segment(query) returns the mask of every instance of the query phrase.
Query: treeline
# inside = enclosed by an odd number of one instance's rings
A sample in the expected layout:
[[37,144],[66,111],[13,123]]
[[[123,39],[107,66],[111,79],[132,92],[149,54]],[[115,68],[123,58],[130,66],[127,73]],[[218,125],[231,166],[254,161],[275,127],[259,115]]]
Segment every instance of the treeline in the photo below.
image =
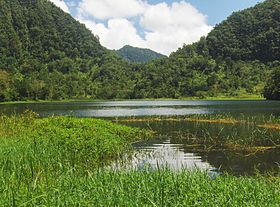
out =
[[[93,98],[108,99],[121,98],[125,99],[140,98],[176,98],[190,96],[196,96],[200,97],[225,95],[232,96],[237,96],[249,94],[260,94],[264,91],[267,98],[277,99],[279,95],[279,84],[277,85],[280,64],[279,50],[275,49],[279,46],[280,36],[279,0],[268,0],[252,8],[234,14],[215,28],[207,37],[192,45],[186,45],[170,55],[170,57],[152,61],[145,64],[136,64],[127,62],[100,45],[97,37],[70,16],[46,0],[0,0],[0,101],[6,101],[47,99],[52,100],[75,98]],[[268,76],[272,78],[267,83]]]

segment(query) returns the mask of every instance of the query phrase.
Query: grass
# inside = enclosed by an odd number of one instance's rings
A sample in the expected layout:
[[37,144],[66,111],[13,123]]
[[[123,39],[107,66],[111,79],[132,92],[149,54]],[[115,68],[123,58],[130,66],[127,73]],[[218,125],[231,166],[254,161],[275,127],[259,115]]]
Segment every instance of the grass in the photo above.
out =
[[30,185],[29,192],[23,188],[17,188],[8,194],[4,184],[0,186],[0,191],[5,192],[5,196],[0,198],[0,206],[12,206],[9,204],[14,204],[14,206],[162,206],[214,206],[231,206],[235,207],[244,206],[255,206],[253,207],[273,206],[278,207],[280,202],[280,179],[273,177],[235,177],[226,175],[214,178],[205,173],[197,171],[189,172],[191,171],[174,172],[167,169],[161,169],[159,170],[125,171],[115,171],[109,170],[96,171],[83,176],[78,176],[72,172],[68,172],[56,179],[50,178],[48,183],[42,184],[40,180],[34,180]]
[[198,97],[183,97],[179,99],[184,100],[265,100],[265,99],[262,95],[252,94],[243,94],[245,95],[233,96],[227,95],[223,95],[211,97],[202,97],[204,98]]
[[141,122],[146,123],[150,126],[151,122],[158,125],[161,123],[182,123],[185,127],[177,131],[176,137],[184,141],[185,144],[196,150],[203,151],[214,151],[224,149],[228,150],[254,152],[262,152],[266,150],[276,149],[280,149],[280,119],[273,116],[260,116],[256,117],[252,116],[251,117],[245,116],[233,117],[230,115],[225,114],[215,115],[208,114],[206,115],[195,115],[172,117],[152,117],[142,118],[118,119],[117,121],[121,123],[134,123]]
[[121,118],[117,118],[116,120],[123,123],[136,122],[160,122],[164,121],[175,122],[194,122],[211,123],[230,124],[232,124],[243,123],[247,121],[242,119],[238,120],[228,115],[213,115],[206,114],[204,115],[199,115],[179,116],[173,116],[167,117],[169,116],[149,117],[139,117]]
[[[74,166],[82,163],[91,165],[115,158],[124,153],[129,147],[131,142],[151,136],[151,133],[147,131],[114,124],[110,122],[102,120],[87,118],[59,117],[53,117],[41,119],[37,118],[35,114],[29,111],[28,113],[19,117],[15,116],[10,117],[4,116],[0,116],[0,139],[2,147],[1,150],[7,150],[19,155],[30,151],[33,156],[42,156],[41,152],[45,153],[44,156],[58,158],[57,162],[65,162]],[[5,154],[5,151],[1,152]]]
[[149,138],[152,132],[115,124],[107,121],[95,119],[64,117],[52,117],[40,119],[33,113],[29,112],[19,117],[15,116],[9,117],[0,115],[0,206],[140,206],[279,206],[280,200],[280,178],[267,176],[243,177],[234,177],[229,175],[214,177],[210,176],[205,172],[195,171],[191,172],[183,170],[178,173],[164,168],[155,170],[150,169],[134,170],[110,170],[105,167],[111,160],[119,158],[130,149],[130,143],[140,139]]

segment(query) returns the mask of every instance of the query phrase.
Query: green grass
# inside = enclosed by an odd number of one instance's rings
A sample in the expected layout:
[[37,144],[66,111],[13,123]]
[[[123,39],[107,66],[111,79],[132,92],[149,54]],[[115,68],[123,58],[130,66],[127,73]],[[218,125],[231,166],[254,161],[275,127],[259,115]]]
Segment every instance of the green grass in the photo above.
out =
[[51,117],[42,119],[36,118],[35,114],[29,112],[19,117],[15,116],[10,117],[0,116],[0,206],[279,206],[280,200],[280,177],[262,177],[264,176],[247,177],[219,176],[214,179],[205,173],[197,171],[191,172],[187,171],[175,172],[165,169],[151,170],[147,169],[126,171],[122,170],[118,171],[110,170],[105,167],[111,161],[120,157],[130,149],[130,143],[140,139],[148,138],[152,135],[149,131],[123,126],[106,121],[96,119],[63,117]]
[[[30,183],[25,185],[11,182],[3,183],[0,187],[0,191],[3,192],[0,201],[0,206],[42,206],[144,206],[216,206],[233,206],[237,207],[242,206],[262,207],[267,206],[278,207],[280,202],[280,179],[267,177],[235,177],[226,175],[217,177],[213,179],[205,173],[197,171],[189,172],[191,171],[173,172],[167,169],[160,170],[122,171],[103,170],[91,172],[86,175],[79,176],[71,171],[68,171],[58,177],[51,177],[46,181],[38,178],[30,179]],[[15,177],[11,177],[10,180],[15,180]]]

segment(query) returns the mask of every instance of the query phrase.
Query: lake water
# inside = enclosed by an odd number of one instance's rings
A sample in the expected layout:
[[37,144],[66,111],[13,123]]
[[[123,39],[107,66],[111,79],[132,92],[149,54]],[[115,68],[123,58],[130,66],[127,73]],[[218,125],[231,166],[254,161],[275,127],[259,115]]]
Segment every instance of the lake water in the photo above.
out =
[[[123,123],[132,126],[154,130],[157,134],[154,139],[133,144],[134,152],[126,161],[126,166],[140,168],[147,166],[156,167],[165,165],[175,169],[188,168],[186,169],[197,168],[204,169],[215,172],[231,172],[237,174],[251,174],[257,170],[262,172],[279,170],[280,156],[279,150],[274,150],[250,155],[239,152],[223,151],[213,151],[207,152],[193,149],[183,138],[184,133],[190,133],[199,134],[203,130],[208,130],[211,136],[233,134],[240,136],[247,136],[251,128],[229,125],[223,126],[222,133],[220,130],[221,126],[206,123],[202,124],[179,122],[165,121],[163,122],[145,122]],[[79,117],[97,117],[115,120],[117,116],[120,120],[125,117],[170,116],[183,116],[197,114],[228,114],[235,116],[280,116],[280,102],[272,101],[185,101],[170,100],[166,101],[116,101],[94,102],[76,102],[38,103],[20,104],[0,105],[0,113],[5,114],[18,114],[28,109],[38,113],[42,117],[54,115],[69,115]],[[274,136],[280,136],[279,132],[274,132]]]

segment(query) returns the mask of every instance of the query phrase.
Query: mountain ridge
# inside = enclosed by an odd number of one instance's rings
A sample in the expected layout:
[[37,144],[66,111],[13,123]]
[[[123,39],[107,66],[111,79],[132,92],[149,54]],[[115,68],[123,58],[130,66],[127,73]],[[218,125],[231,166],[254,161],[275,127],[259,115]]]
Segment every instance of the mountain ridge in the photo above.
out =
[[125,46],[118,50],[116,50],[117,53],[126,60],[136,63],[145,63],[153,60],[162,58],[166,57],[165,55],[158,53],[152,50],[147,48],[143,48],[135,47],[129,45],[125,45]]

